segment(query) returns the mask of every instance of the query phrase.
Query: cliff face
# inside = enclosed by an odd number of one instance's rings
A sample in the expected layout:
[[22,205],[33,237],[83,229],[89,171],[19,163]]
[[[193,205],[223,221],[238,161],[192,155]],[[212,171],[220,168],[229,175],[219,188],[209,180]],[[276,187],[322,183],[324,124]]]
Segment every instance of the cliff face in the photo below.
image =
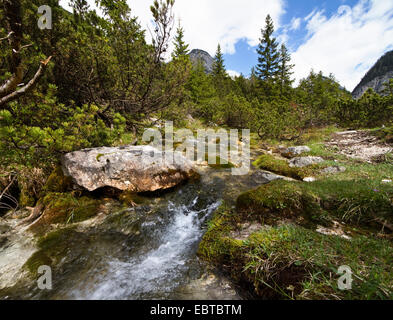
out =
[[195,49],[191,51],[189,55],[191,60],[192,64],[195,65],[200,61],[204,65],[206,73],[211,73],[213,69],[214,60],[210,55],[210,54],[205,51],[199,49]]
[[377,62],[366,74],[362,80],[352,93],[352,96],[356,99],[360,98],[363,94],[368,88],[372,88],[378,93],[382,93],[385,87],[385,84],[391,79],[393,79],[393,50],[383,55]]

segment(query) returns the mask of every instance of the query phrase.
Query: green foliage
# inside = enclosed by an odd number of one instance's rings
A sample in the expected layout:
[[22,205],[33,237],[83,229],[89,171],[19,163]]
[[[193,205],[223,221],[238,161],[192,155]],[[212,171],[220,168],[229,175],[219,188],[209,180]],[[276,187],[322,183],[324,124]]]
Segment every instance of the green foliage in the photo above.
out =
[[393,122],[393,79],[386,86],[385,91],[386,95],[382,96],[378,94],[371,88],[366,91],[360,99],[356,100],[349,98],[340,100],[337,114],[340,118],[342,123],[347,125],[350,124],[357,127],[372,127],[385,125],[386,126]]
[[260,39],[260,43],[257,50],[258,56],[258,64],[256,68],[256,73],[260,80],[266,81],[270,81],[274,80],[277,76],[279,71],[279,64],[280,54],[278,50],[278,44],[276,38],[273,37],[274,29],[273,22],[270,15],[267,15],[265,23],[265,27],[262,31],[262,38]]
[[181,26],[179,20],[179,24],[176,31],[176,35],[174,39],[174,43],[175,47],[173,54],[172,52],[172,57],[173,59],[180,58],[186,58],[189,53],[189,45],[185,43],[184,38],[184,30]]
[[223,55],[221,51],[221,47],[220,44],[218,44],[216,54],[214,58],[213,70],[212,73],[216,80],[217,79],[223,79],[227,77],[226,68],[225,68]]
[[49,86],[47,94],[35,93],[34,101],[26,104],[14,102],[9,105],[9,110],[0,110],[0,151],[4,154],[2,166],[15,164],[32,165],[39,166],[43,163],[50,163],[57,162],[60,154],[88,147],[94,147],[113,144],[120,139],[125,129],[125,119],[118,113],[112,115],[113,123],[113,128],[106,127],[104,121],[99,118],[99,108],[94,105],[85,105],[81,107],[66,106],[56,101],[56,86]]
[[297,90],[297,100],[302,108],[304,122],[308,126],[329,124],[339,120],[337,117],[340,99],[347,99],[351,96],[341,88],[332,75],[325,77],[322,72],[316,73],[312,70],[306,79],[302,79]]

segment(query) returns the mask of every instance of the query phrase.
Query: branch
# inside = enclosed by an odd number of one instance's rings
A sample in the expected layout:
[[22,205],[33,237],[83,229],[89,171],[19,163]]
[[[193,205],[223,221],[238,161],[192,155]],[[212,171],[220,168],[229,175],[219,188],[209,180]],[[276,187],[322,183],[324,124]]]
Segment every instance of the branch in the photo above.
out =
[[49,58],[43,61],[41,61],[41,64],[38,70],[34,76],[25,86],[18,90],[0,99],[0,106],[1,106],[20,97],[33,88],[37,81],[40,79],[44,72],[48,64],[52,57],[50,56]]
[[2,38],[0,38],[0,42],[1,41],[9,39],[14,32],[12,31],[10,32],[9,33],[6,37]]

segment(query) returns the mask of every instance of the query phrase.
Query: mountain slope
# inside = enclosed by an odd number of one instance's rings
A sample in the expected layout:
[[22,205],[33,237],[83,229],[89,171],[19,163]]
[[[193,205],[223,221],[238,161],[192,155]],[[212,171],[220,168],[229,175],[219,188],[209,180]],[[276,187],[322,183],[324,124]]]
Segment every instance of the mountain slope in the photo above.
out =
[[191,51],[189,55],[191,60],[192,64],[195,65],[199,62],[202,62],[203,66],[204,65],[206,72],[207,73],[211,73],[213,69],[214,59],[210,56],[211,55],[207,52],[199,49],[195,49]]
[[361,97],[365,91],[369,88],[373,88],[377,93],[382,93],[385,83],[389,81],[389,79],[393,79],[393,50],[384,54],[376,63],[366,74],[356,88],[353,90],[352,95],[356,99]]

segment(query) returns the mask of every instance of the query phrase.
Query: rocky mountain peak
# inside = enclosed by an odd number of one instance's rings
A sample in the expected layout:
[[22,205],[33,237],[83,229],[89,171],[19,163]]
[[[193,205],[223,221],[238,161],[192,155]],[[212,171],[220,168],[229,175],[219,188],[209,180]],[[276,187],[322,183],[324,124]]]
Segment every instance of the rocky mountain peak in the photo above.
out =
[[361,81],[353,91],[352,96],[356,99],[360,98],[367,89],[372,88],[376,92],[380,94],[383,92],[386,83],[391,79],[393,79],[393,50],[384,54],[376,63],[366,74]]
[[193,49],[190,53],[189,55],[192,63],[195,65],[199,62],[202,62],[205,68],[206,73],[211,73],[213,69],[214,60],[209,53],[203,50],[197,49]]

